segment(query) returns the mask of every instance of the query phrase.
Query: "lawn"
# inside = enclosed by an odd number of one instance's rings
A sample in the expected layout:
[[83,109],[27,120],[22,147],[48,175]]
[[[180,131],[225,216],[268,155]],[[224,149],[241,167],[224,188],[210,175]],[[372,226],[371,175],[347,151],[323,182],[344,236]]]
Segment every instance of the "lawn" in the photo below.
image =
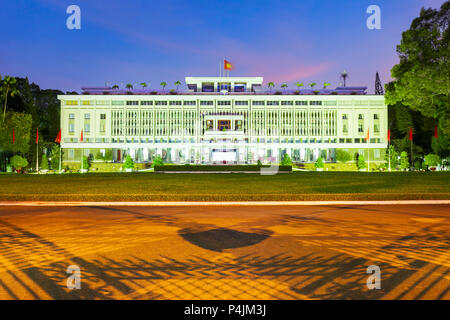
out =
[[404,172],[382,173],[348,172],[294,172],[290,174],[280,174],[272,176],[262,176],[258,174],[171,174],[149,173],[104,173],[49,175],[0,174],[0,200],[84,201],[250,201],[335,200],[382,200],[405,199],[450,199],[450,172]]

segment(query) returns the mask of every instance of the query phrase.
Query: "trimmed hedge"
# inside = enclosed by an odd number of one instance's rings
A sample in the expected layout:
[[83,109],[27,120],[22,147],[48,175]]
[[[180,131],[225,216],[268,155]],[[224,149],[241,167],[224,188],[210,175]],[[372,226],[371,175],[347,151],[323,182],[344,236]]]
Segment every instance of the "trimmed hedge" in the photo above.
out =
[[[164,165],[161,166],[155,166],[155,172],[171,172],[194,171],[192,172],[199,171],[212,171],[210,172],[219,171],[228,171],[239,172],[252,171],[256,172],[260,171],[262,167],[265,168],[271,167],[267,165],[260,166],[256,165],[169,165],[171,166]],[[279,166],[278,171],[285,172],[292,172],[292,166]]]

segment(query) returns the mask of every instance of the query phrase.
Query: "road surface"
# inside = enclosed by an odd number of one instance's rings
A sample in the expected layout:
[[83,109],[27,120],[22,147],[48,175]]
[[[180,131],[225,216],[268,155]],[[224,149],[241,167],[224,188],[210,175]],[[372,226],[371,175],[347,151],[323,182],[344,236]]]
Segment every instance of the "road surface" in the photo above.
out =
[[[450,299],[450,206],[445,205],[364,206],[191,207],[0,207],[0,299]],[[373,264],[381,269],[381,289],[368,290],[367,279],[372,275],[365,272]],[[81,288],[72,290],[67,287],[68,266],[79,267]]]

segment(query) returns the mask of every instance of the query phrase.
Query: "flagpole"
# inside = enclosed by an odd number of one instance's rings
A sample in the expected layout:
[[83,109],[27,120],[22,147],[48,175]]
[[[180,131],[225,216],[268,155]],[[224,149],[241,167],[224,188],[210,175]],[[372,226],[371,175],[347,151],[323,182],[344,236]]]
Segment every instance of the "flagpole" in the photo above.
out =
[[390,155],[390,141],[388,141],[388,165],[389,163],[388,168],[388,170],[391,171]]
[[61,148],[61,143],[60,145],[59,160],[59,172],[61,175],[62,171],[61,173],[62,169],[61,170],[62,165],[61,160],[62,160],[61,151],[62,153]]
[[37,144],[36,142],[37,147],[36,160],[36,172],[38,173],[39,164],[38,157],[39,159],[38,150],[38,138],[37,140]]

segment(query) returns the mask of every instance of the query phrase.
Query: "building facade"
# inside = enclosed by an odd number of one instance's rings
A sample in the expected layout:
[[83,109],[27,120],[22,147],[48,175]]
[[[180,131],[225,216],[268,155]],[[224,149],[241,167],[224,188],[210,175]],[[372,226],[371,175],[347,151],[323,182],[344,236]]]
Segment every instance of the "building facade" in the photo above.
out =
[[186,78],[187,91],[174,91],[162,92],[139,90],[120,90],[108,88],[83,88],[83,95],[60,95],[61,107],[61,146],[64,151],[64,162],[80,162],[83,155],[90,156],[94,159],[108,157],[113,161],[120,162],[129,154],[136,162],[151,162],[154,157],[159,155],[167,163],[201,163],[205,164],[242,163],[275,163],[280,161],[286,153],[296,162],[313,162],[320,156],[327,162],[335,162],[337,149],[343,149],[353,154],[363,154],[366,160],[377,162],[383,161],[387,142],[387,109],[383,95],[366,95],[364,87],[343,87],[332,90],[292,90],[288,91],[262,90],[263,78],[199,78]]

